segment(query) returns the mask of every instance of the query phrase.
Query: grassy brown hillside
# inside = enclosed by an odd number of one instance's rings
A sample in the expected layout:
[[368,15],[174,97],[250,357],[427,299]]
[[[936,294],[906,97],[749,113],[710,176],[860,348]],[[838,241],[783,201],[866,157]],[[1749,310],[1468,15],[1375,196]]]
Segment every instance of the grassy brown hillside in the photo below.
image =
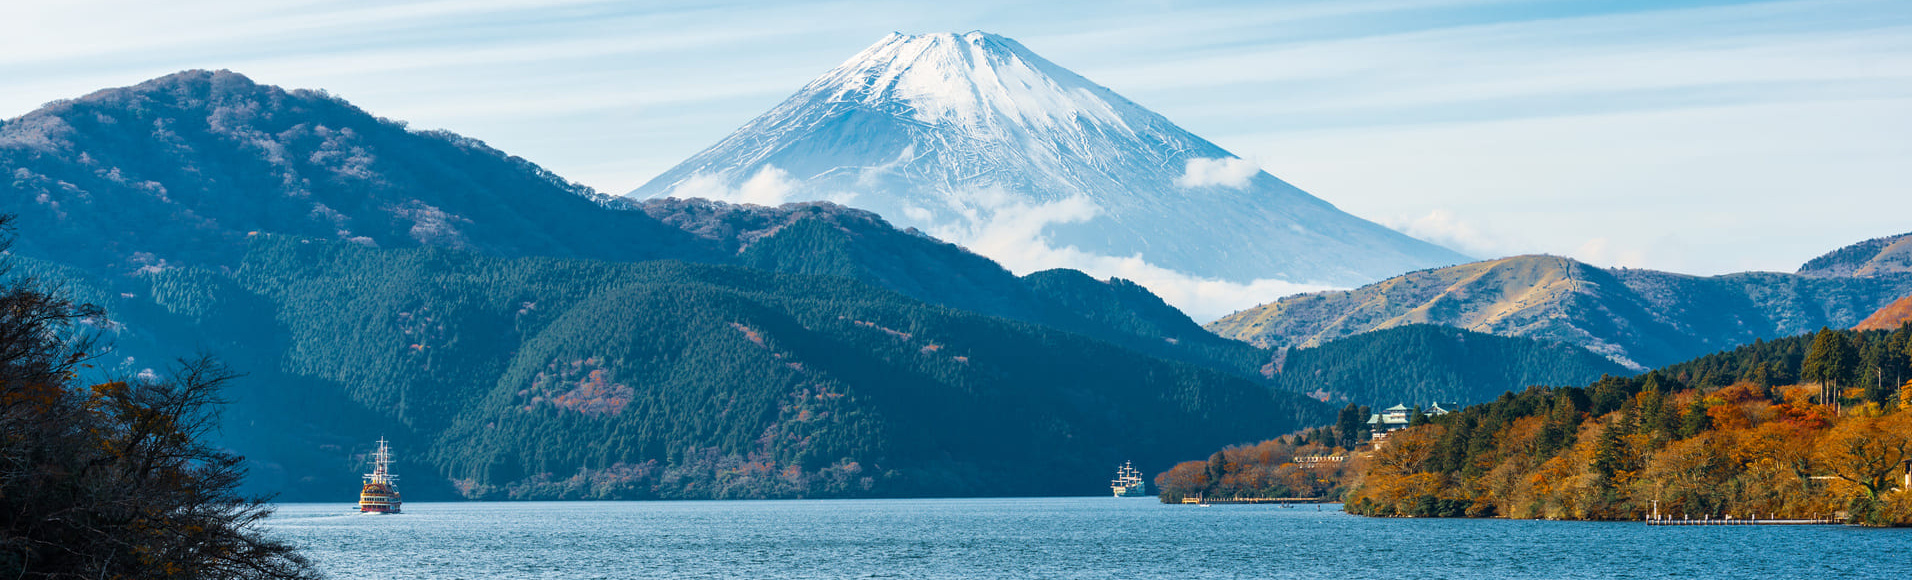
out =
[[1310,346],[1354,334],[1418,323],[1438,324],[1493,334],[1554,340],[1582,346],[1637,369],[1661,365],[1761,339],[1798,334],[1824,326],[1847,328],[1896,298],[1912,292],[1912,274],[1879,271],[1864,277],[1820,276],[1774,273],[1744,273],[1705,277],[1646,270],[1597,268],[1563,257],[1527,255],[1414,272],[1354,290],[1299,295],[1231,315],[1208,325],[1212,332],[1265,347]]
[[1798,272],[1802,275],[1827,277],[1838,276],[1872,276],[1886,274],[1912,272],[1912,233],[1903,234],[1872,239],[1847,246],[1813,259],[1802,266]]
[[1854,327],[1855,330],[1891,330],[1896,329],[1908,322],[1912,322],[1912,295],[1908,295],[1877,311]]

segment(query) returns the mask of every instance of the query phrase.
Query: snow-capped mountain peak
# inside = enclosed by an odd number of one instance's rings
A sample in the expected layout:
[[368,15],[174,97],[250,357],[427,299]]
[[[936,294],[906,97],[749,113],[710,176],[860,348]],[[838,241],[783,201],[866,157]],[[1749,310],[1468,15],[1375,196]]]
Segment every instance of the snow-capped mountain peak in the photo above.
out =
[[811,83],[802,93],[821,93],[829,100],[875,106],[893,102],[910,106],[913,118],[926,123],[946,122],[970,126],[1000,124],[1005,121],[1048,128],[1071,127],[1084,119],[1105,126],[1126,128],[1122,109],[1139,109],[1108,90],[1045,60],[1011,39],[975,30],[966,34],[940,33],[913,35],[893,33]]
[[1464,256],[1346,214],[1108,89],[1037,55],[1015,40],[980,32],[890,35],[820,76],[728,137],[629,194],[635,198],[700,197],[767,205],[823,199],[874,211],[889,221],[967,246],[1019,272],[1061,267],[1136,280],[1200,318],[1251,306],[1299,289],[1357,285],[1412,270],[1468,261]]

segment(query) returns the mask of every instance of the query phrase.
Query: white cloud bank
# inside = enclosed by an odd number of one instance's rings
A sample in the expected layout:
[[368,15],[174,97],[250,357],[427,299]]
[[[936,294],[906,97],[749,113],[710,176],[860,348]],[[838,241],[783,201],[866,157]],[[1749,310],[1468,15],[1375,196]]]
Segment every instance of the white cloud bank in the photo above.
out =
[[1183,175],[1175,181],[1178,186],[1188,188],[1210,186],[1218,186],[1241,189],[1246,187],[1253,176],[1262,171],[1257,165],[1244,159],[1234,157],[1224,158],[1205,158],[1197,157],[1188,159]]
[[[669,196],[680,198],[701,198],[737,204],[751,204],[773,207],[794,201],[807,201],[797,199],[799,182],[791,177],[788,172],[773,165],[766,164],[750,177],[739,183],[734,184],[727,174],[713,174],[698,172],[669,189]],[[855,198],[855,193],[843,192],[823,196],[823,200],[848,206]]]
[[1396,217],[1382,220],[1387,227],[1416,238],[1441,245],[1478,259],[1491,259],[1522,253],[1518,246],[1505,241],[1504,236],[1490,233],[1471,222],[1458,217],[1454,212],[1446,209],[1435,209],[1418,217]]
[[925,229],[932,235],[991,258],[1018,275],[1053,268],[1073,268],[1100,279],[1116,277],[1139,283],[1201,324],[1228,314],[1297,293],[1333,289],[1326,285],[1297,283],[1272,279],[1258,279],[1247,284],[1191,275],[1150,263],[1142,255],[1110,256],[1083,251],[1073,246],[1055,247],[1043,231],[1050,225],[1086,222],[1096,217],[1101,209],[1084,196],[1033,204],[997,188],[957,193],[950,197],[950,208],[959,218],[956,222],[936,225]]
[[787,202],[796,185],[786,171],[771,165],[765,165],[756,174],[734,187],[727,175],[697,172],[671,189],[671,196],[683,198],[702,198],[740,204],[753,204],[774,207]]

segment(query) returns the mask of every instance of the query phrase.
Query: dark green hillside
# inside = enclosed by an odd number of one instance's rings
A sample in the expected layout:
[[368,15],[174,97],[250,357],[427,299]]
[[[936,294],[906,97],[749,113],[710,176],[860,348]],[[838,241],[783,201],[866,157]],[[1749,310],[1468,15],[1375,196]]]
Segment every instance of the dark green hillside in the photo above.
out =
[[[249,295],[270,305],[274,320],[234,326],[234,333],[289,336],[277,366],[305,389],[330,389],[388,424],[433,442],[411,453],[428,458],[430,478],[451,479],[470,497],[530,498],[777,497],[1094,493],[1121,459],[1162,466],[1195,450],[1277,434],[1326,421],[1325,406],[1241,378],[1146,356],[1080,335],[918,303],[895,293],[840,279],[668,262],[620,263],[547,259],[499,259],[439,250],[373,250],[342,244],[259,236],[231,283],[183,270],[152,277],[173,312],[190,319],[222,310],[191,304],[196,299],[235,304]],[[372,429],[375,424],[333,424],[331,431]],[[273,450],[240,449],[253,457],[270,458]]]
[[1055,269],[1018,277],[990,260],[959,247],[912,231],[897,230],[874,213],[821,202],[790,204],[774,208],[674,198],[612,204],[632,206],[734,254],[729,263],[773,271],[843,277],[890,289],[929,303],[1077,332],[1152,355],[1198,364],[1255,380],[1269,353],[1243,343],[1213,335],[1139,285],[1120,279],[1102,281],[1075,270]]
[[1576,385],[1589,383],[1605,375],[1631,374],[1623,367],[1588,350],[1567,344],[1523,338],[1509,338],[1434,325],[1419,324],[1374,331],[1334,341],[1318,347],[1289,350],[1273,367],[1275,382],[1284,389],[1306,393],[1323,393],[1336,402],[1349,401],[1379,407],[1399,403],[1426,405],[1432,402],[1455,402],[1469,404],[1490,401],[1509,391],[1517,392],[1536,385]]
[[283,233],[390,248],[424,245],[460,248],[506,256],[539,255],[629,260],[662,258],[711,259],[711,253],[688,235],[637,212],[607,211],[589,197],[593,194],[530,163],[451,133],[410,131],[400,122],[378,118],[321,91],[283,90],[228,71],[186,71],[129,87],[103,90],[75,99],[56,102],[0,126],[0,212],[19,216],[20,254],[51,259],[100,274],[125,274],[145,267],[236,264],[250,232]]

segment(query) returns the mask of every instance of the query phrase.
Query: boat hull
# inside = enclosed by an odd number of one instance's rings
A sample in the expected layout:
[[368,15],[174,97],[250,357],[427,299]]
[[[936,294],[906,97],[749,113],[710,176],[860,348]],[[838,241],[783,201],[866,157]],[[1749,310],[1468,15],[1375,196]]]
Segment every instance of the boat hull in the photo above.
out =
[[387,484],[370,483],[364,486],[358,505],[361,513],[374,513],[393,514],[400,513],[402,502],[398,493]]

